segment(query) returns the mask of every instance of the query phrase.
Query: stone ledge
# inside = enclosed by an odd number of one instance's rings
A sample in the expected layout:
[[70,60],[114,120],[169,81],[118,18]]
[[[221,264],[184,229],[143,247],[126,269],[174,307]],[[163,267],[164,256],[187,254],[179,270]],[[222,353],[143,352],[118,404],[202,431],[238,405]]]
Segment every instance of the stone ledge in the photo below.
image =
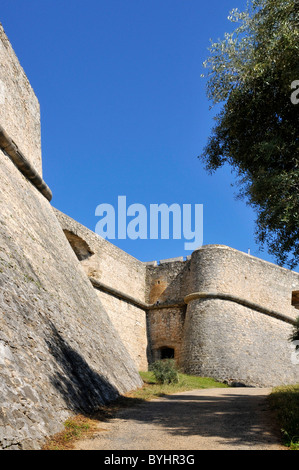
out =
[[18,169],[43,195],[50,202],[52,198],[52,192],[30,163],[18,148],[17,146],[10,138],[1,125],[0,128],[0,147],[9,157],[14,164]]
[[162,264],[177,262],[183,262],[185,261],[183,256],[182,256],[180,257],[179,257],[167,259],[160,260],[159,264],[161,265]]
[[254,310],[259,312],[281,320],[290,324],[295,325],[296,321],[292,318],[279,312],[269,309],[260,305],[234,295],[229,294],[225,293],[209,292],[198,292],[187,295],[184,299],[185,303],[187,304],[192,301],[197,300],[208,300],[212,299],[229,301],[234,302]]

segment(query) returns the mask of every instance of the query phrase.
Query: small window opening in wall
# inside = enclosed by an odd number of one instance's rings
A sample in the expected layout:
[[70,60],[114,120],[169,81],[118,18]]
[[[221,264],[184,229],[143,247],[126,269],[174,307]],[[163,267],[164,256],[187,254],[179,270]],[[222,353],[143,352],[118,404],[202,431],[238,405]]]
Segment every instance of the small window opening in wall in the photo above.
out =
[[299,291],[293,291],[292,294],[292,305],[297,309],[299,309]]
[[79,261],[82,261],[88,258],[94,254],[87,244],[83,239],[72,232],[64,229],[64,233]]
[[160,350],[161,355],[161,359],[174,359],[175,353],[174,349],[172,348],[166,347],[162,347]]

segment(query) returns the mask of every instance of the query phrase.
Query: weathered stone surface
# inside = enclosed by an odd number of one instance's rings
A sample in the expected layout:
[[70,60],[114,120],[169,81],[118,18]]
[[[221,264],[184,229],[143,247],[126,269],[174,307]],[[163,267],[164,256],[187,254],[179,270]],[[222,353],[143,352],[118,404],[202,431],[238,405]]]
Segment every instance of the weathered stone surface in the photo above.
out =
[[[289,340],[293,327],[287,322],[243,305],[219,298],[208,299],[194,297],[188,304],[184,329],[182,360],[186,371],[198,375],[206,375],[230,382],[240,382],[253,386],[272,386],[299,382],[299,364],[292,364],[292,352]],[[279,312],[292,320],[299,314],[291,304],[292,290],[299,290],[299,274],[224,246],[206,246],[192,254],[190,270],[193,292],[233,294],[241,299],[257,303],[263,308]]]
[[6,155],[0,152],[0,184],[1,188],[0,211],[0,378],[1,387],[0,448],[37,448],[44,437],[61,429],[62,423],[72,412],[88,413],[107,401],[114,399],[119,395],[142,384],[135,366],[69,244],[49,203],[18,171]]
[[298,312],[292,305],[292,291],[299,290],[299,274],[252,256],[228,247],[220,245],[208,245],[192,253],[190,277],[192,282],[191,288],[192,292],[205,291],[210,291],[231,294],[235,295],[256,303],[267,308],[279,311],[289,316],[294,319],[298,316]]
[[161,348],[172,348],[174,351],[174,357],[179,367],[184,367],[181,356],[184,333],[185,315],[186,307],[174,307],[172,308],[167,308],[151,310],[148,313],[148,335],[150,340],[151,360],[154,361],[161,359]]
[[[90,413],[106,402],[142,384],[137,369],[147,369],[148,361],[158,359],[163,348],[174,350],[175,358],[182,369],[195,375],[207,375],[231,384],[270,386],[299,381],[299,365],[293,363],[289,339],[298,312],[292,305],[292,292],[299,292],[299,274],[287,270],[224,246],[207,246],[195,251],[187,260],[176,258],[148,263],[142,263],[52,207],[42,195],[19,171],[5,152],[0,151],[0,449],[39,449],[46,436],[61,430],[63,421],[73,413]],[[0,124],[41,176],[39,103],[0,25]]]
[[[146,276],[142,264],[63,214],[56,212],[63,229],[73,233],[73,248],[82,259],[81,264],[87,275],[119,289],[125,294],[146,302],[147,308],[141,309],[127,302],[125,298],[116,298],[112,295],[99,289],[97,293],[131,356],[139,369],[147,369],[147,362],[159,359],[164,348],[173,348],[177,363],[184,371],[197,375],[209,375],[219,380],[249,385],[270,386],[299,381],[299,366],[292,363],[292,351],[289,339],[292,329],[292,323],[298,314],[291,302],[293,290],[299,290],[299,278],[298,274],[225,246],[211,245],[195,251],[187,261],[178,259],[156,266],[145,262]],[[83,256],[83,249],[79,250],[79,244],[83,247],[85,242],[85,253],[94,253],[89,256]]]
[[0,124],[30,162],[37,172],[42,176],[41,147],[40,112],[40,106],[38,100],[20,63],[7,37],[1,24],[0,25]]
[[[117,290],[129,296],[133,296],[137,301],[145,302],[145,289],[146,265],[118,248],[59,211],[54,211],[67,237],[87,276],[93,278],[109,287]],[[107,312],[122,341],[139,370],[147,370],[148,366],[147,350],[148,344],[147,338],[146,311],[129,302],[96,289],[97,296],[103,307]]]
[[146,272],[146,300],[150,303],[170,301],[172,303],[184,301],[184,297],[192,291],[192,286],[190,278],[190,262],[188,261],[183,262],[180,260],[176,260],[155,266],[148,265]]
[[78,247],[81,239],[81,247],[84,243],[88,248],[90,256],[86,256],[81,259],[81,264],[88,277],[92,277],[99,281],[103,281],[106,285],[128,294],[133,295],[137,299],[143,302],[145,301],[145,286],[146,268],[145,264],[135,258],[112,244],[85,227],[81,224],[56,209],[55,214],[71,245],[78,256],[78,249],[76,249],[76,241]]
[[273,386],[286,384],[299,383],[299,366],[291,363],[291,349],[288,339],[291,332],[291,326],[279,320],[260,313],[234,303],[220,300],[195,300],[188,304],[185,326],[182,352],[185,371],[191,374],[212,377],[229,383],[240,382],[248,386]]

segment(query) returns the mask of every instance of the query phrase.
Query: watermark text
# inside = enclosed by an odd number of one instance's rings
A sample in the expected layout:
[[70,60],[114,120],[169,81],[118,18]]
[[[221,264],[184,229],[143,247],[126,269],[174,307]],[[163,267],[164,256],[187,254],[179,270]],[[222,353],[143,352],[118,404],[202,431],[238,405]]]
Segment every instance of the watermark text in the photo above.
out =
[[106,203],[98,205],[95,211],[95,215],[100,218],[95,227],[95,232],[102,237],[111,240],[118,239],[145,240],[149,239],[154,240],[160,239],[167,240],[171,238],[175,240],[185,239],[184,247],[185,251],[198,249],[203,243],[203,204],[186,204],[180,205],[175,203],[168,205],[164,203],[160,204],[150,204],[149,209],[143,204],[135,203],[127,206],[127,200],[126,196],[119,196],[116,208],[111,204]]
[[291,89],[294,90],[291,95],[291,100],[292,104],[296,105],[299,104],[299,80],[294,80],[291,85]]

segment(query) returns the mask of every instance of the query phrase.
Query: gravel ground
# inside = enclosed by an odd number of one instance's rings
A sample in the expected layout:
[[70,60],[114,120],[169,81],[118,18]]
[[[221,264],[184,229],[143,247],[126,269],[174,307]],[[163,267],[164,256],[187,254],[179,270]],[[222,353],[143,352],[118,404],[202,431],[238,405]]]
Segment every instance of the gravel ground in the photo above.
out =
[[204,389],[182,392],[150,401],[129,409],[121,410],[114,419],[107,422],[99,422],[99,428],[93,438],[79,441],[76,446],[76,450],[281,450],[286,448],[280,445],[280,436],[273,416],[268,406],[266,397],[270,393],[271,389],[251,388],[217,388],[213,389]]

